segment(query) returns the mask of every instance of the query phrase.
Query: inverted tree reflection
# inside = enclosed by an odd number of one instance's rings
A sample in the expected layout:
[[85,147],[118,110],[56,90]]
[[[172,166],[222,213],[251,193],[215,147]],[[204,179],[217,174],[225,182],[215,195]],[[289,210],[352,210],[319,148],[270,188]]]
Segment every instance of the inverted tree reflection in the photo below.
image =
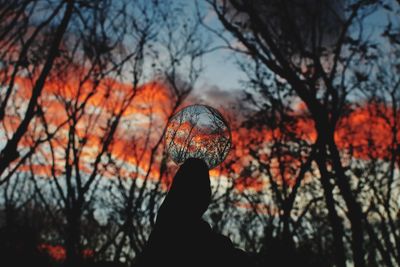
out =
[[231,135],[229,126],[223,117],[218,111],[211,107],[202,105],[194,105],[184,108],[171,118],[166,134],[166,149],[173,160],[178,164],[183,163],[186,159],[191,157],[203,159],[208,165],[210,169],[215,167],[223,161],[227,155],[231,146]]

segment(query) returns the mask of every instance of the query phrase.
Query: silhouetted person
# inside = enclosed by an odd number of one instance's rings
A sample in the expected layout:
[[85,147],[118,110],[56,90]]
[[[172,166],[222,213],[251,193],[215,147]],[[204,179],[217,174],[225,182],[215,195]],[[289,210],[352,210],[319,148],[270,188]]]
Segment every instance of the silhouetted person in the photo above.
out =
[[211,227],[202,219],[202,216],[209,206],[211,198],[211,191],[208,167],[204,161],[197,159],[188,159],[180,168],[175,176],[169,191],[158,212],[157,219],[153,230],[149,238],[146,248],[139,257],[135,266],[141,267],[154,266],[243,266],[252,266],[250,260],[245,252],[235,248],[229,239],[212,231]]

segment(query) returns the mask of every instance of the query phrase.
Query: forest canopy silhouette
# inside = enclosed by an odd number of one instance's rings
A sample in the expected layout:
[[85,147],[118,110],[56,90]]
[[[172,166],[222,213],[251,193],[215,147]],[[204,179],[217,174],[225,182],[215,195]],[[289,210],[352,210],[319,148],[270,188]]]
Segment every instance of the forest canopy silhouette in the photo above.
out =
[[[168,149],[168,138],[175,135],[166,128],[179,110],[197,103],[217,109],[224,129],[222,163],[209,171],[211,195],[208,207],[202,218],[214,234],[226,241],[239,258],[248,260],[250,266],[339,266],[400,266],[400,0],[196,0],[192,1],[104,0],[0,0],[0,266],[135,266],[157,224],[158,212],[182,166],[175,163]],[[196,186],[191,186],[187,196],[202,194]],[[232,144],[226,158],[227,140],[229,136]],[[204,140],[219,141],[210,133]],[[221,151],[217,145],[206,149]],[[233,81],[235,85],[221,83],[227,80]],[[240,263],[228,258],[225,263]]]

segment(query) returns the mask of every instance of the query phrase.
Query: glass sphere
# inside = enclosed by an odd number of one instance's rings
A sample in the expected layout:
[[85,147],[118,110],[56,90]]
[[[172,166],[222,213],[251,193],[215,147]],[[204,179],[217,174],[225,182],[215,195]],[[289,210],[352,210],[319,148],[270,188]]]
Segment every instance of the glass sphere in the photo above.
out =
[[169,155],[176,164],[182,164],[187,158],[198,158],[204,160],[210,169],[215,167],[224,161],[231,147],[231,133],[228,124],[219,111],[209,106],[196,104],[184,108],[178,112],[171,118],[167,127],[165,139],[166,143],[166,149]]

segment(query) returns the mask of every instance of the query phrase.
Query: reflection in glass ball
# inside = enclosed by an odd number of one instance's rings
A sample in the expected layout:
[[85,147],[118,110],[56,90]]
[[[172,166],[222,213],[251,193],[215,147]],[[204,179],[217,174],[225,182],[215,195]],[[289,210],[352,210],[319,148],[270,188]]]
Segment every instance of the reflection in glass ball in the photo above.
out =
[[218,111],[211,107],[203,105],[191,105],[181,110],[172,117],[168,125],[165,138],[166,144],[166,148],[168,153],[175,163],[180,164],[189,158],[198,158],[204,160],[211,169],[217,166],[226,158],[231,146],[231,134],[230,129],[226,121]]

